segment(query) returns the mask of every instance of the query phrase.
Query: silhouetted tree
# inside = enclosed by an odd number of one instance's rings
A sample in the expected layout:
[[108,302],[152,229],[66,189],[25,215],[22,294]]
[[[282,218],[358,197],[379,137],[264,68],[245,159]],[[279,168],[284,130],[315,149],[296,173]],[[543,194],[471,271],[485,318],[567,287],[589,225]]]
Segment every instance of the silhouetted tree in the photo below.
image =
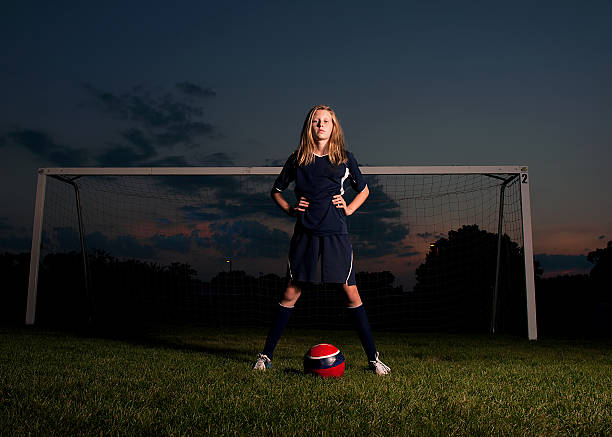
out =
[[70,326],[85,324],[88,319],[88,303],[86,297],[82,255],[78,252],[73,251],[65,253],[49,253],[43,257],[39,271],[38,294],[36,312],[36,323],[41,324],[48,324]]
[[6,252],[0,255],[0,277],[2,277],[2,285],[0,288],[0,322],[12,324],[23,324],[25,317],[26,299],[27,293],[30,253],[20,253],[18,254]]
[[612,283],[612,241],[609,241],[606,248],[596,250],[588,253],[587,260],[594,265],[590,273],[590,277],[594,280],[597,285],[602,285],[607,284],[609,288]]
[[566,336],[599,337],[612,335],[612,324],[609,317],[612,312],[612,295],[611,291],[612,275],[612,243],[608,242],[607,247],[590,252],[586,259],[594,264],[590,274],[566,275],[547,278],[537,278],[536,285],[536,298],[538,325],[538,332],[540,336]]
[[538,336],[581,336],[587,334],[591,329],[594,314],[587,308],[591,306],[591,282],[588,275],[582,274],[580,275],[565,275],[539,279],[536,283],[536,295],[537,317]]
[[[498,235],[481,229],[476,225],[465,225],[456,231],[452,230],[448,232],[448,238],[441,238],[432,244],[424,262],[416,269],[415,299],[420,302],[423,310],[437,315],[440,329],[475,332],[487,332],[490,328],[496,270]],[[498,298],[498,329],[505,332],[519,333],[525,330],[524,263],[521,249],[505,233],[501,239],[501,253]]]
[[370,292],[385,290],[389,291],[394,289],[393,285],[395,281],[395,276],[390,271],[372,272],[362,271],[356,273],[356,281],[362,294],[366,294]]
[[609,318],[612,313],[612,241],[608,241],[607,246],[588,253],[587,260],[594,264],[589,276],[591,280],[593,291],[592,295],[593,303],[593,313],[591,317],[596,320],[596,324],[594,328],[601,335],[612,335],[612,323]]
[[533,263],[534,265],[534,278],[536,281],[542,278],[544,271],[539,261],[534,259]]

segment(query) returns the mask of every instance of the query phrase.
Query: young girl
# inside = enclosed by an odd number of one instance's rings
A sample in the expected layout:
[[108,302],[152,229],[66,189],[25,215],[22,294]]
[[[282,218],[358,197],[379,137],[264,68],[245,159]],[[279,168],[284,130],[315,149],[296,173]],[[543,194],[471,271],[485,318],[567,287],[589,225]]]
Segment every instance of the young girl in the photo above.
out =
[[[270,367],[274,349],[302,292],[301,283],[316,282],[318,260],[321,259],[321,278],[323,282],[340,284],[345,295],[347,304],[372,369],[378,376],[390,373],[390,368],[379,360],[365,311],[356,285],[352,250],[347,231],[346,217],[352,215],[363,203],[369,195],[369,190],[353,155],[345,150],[343,132],[335,113],[329,106],[319,105],[310,110],[304,123],[298,150],[289,157],[273,186],[271,197],[286,214],[297,218],[288,256],[288,285],[280,300],[277,314],[267,337],[265,345],[254,366],[254,370],[263,370]],[[348,206],[343,198],[344,190],[343,185],[347,178],[358,194]],[[295,180],[296,205],[292,206],[284,199],[282,192]]]

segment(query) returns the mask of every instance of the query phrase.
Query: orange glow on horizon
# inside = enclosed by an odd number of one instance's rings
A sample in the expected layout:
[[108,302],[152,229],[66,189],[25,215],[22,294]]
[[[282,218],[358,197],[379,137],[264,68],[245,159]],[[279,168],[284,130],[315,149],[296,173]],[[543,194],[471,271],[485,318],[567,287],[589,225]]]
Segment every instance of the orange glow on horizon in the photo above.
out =
[[601,239],[599,237],[605,235],[600,231],[589,229],[548,229],[540,232],[536,229],[534,232],[534,253],[543,253],[555,255],[573,254],[574,255],[585,255],[589,252],[599,248],[605,247],[608,240],[612,239],[609,235],[605,238]]

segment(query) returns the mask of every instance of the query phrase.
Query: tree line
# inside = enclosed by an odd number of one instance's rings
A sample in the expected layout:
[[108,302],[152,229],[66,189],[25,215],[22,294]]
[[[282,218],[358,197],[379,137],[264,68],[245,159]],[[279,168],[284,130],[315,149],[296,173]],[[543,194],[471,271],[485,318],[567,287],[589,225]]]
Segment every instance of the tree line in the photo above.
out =
[[[120,259],[100,250],[88,254],[90,277],[89,293],[85,292],[81,253],[48,253],[41,261],[37,305],[37,324],[68,326],[94,324],[105,327],[137,326],[149,323],[194,323],[218,326],[266,326],[286,283],[286,278],[273,274],[249,275],[242,271],[220,272],[209,281],[202,281],[190,265],[183,263],[160,264],[133,259]],[[506,235],[499,236],[480,229],[475,225],[466,225],[433,243],[424,261],[416,270],[416,286],[410,291],[397,286],[393,272],[357,272],[356,279],[374,329],[385,330],[464,332],[488,333],[495,313],[496,332],[525,335],[527,326],[522,249]],[[612,241],[606,247],[589,253],[588,259],[594,266],[589,274],[542,278],[542,270],[536,261],[536,303],[539,336],[575,335],[588,336],[612,336],[612,326],[608,319],[612,305],[610,282],[612,275]],[[293,326],[324,328],[349,326],[340,295],[332,285],[310,285],[299,302],[291,322]],[[0,257],[0,270],[5,281],[0,298],[0,322],[21,325],[24,321],[30,254],[2,253]],[[499,270],[497,266],[497,250],[500,254]]]

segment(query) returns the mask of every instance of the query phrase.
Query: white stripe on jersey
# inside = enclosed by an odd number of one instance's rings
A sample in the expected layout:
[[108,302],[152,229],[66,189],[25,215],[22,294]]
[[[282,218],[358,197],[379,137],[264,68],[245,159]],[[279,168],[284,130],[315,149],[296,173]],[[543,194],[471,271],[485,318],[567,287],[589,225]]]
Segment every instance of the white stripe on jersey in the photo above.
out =
[[346,174],[342,177],[340,185],[341,187],[341,193],[339,194],[343,195],[344,193],[344,191],[343,186],[345,181],[349,176],[350,173],[348,168],[347,166],[345,173]]

